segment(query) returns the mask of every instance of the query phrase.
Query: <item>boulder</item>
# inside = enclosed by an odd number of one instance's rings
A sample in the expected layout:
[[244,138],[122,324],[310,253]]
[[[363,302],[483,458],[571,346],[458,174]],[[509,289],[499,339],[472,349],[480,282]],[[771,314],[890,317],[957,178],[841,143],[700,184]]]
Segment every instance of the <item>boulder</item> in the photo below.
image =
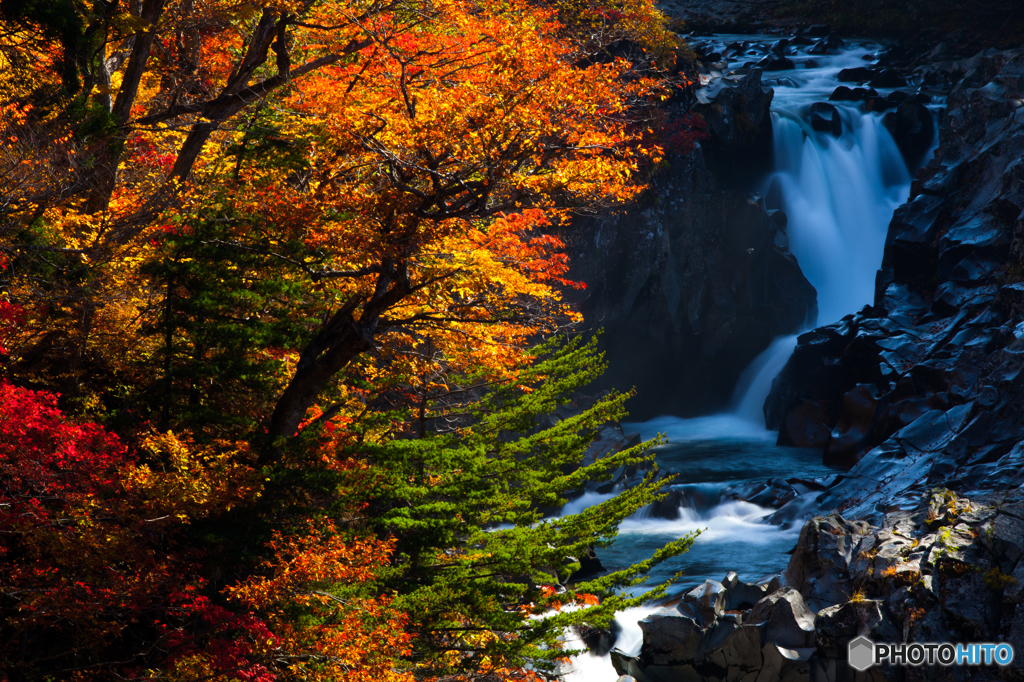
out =
[[790,649],[814,647],[814,632],[815,614],[809,610],[799,591],[788,586],[761,599],[753,608],[749,616],[743,620],[745,625],[766,624],[765,636],[766,640]]
[[846,86],[838,86],[829,98],[829,101],[863,101],[869,98],[875,98],[879,96],[876,90],[864,88],[850,88]]
[[877,387],[870,384],[858,384],[843,396],[842,405],[837,423],[825,448],[824,463],[830,466],[848,468],[854,465],[869,447],[876,420],[881,392]]
[[837,77],[840,82],[851,82],[864,83],[870,81],[878,76],[878,72],[873,69],[866,67],[853,67],[840,70]]
[[903,87],[907,85],[906,80],[896,71],[892,69],[883,69],[871,78],[869,83],[872,88],[882,88],[886,89]]
[[899,105],[894,112],[887,114],[884,120],[886,126],[892,135],[909,167],[913,168],[919,165],[924,155],[931,147],[935,138],[936,127],[933,115],[922,102],[908,99]]
[[722,613],[726,603],[726,589],[723,584],[712,580],[706,580],[703,584],[687,592],[683,598],[683,605],[689,605],[698,615],[698,624],[706,625],[713,624]]
[[843,132],[843,124],[842,119],[836,107],[830,104],[821,102],[817,102],[811,105],[810,114],[811,127],[816,131],[830,134],[834,137],[841,137]]
[[766,71],[780,71],[795,69],[795,63],[791,60],[785,57],[781,57],[774,59],[767,59],[757,64]]

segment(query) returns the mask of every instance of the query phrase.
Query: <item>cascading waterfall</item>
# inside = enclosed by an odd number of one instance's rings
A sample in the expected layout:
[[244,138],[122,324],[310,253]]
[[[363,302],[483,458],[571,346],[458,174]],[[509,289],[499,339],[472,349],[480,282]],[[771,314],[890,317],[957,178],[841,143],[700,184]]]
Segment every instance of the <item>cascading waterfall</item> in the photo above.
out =
[[[786,211],[789,246],[818,295],[818,324],[828,324],[873,301],[875,274],[881,262],[888,224],[894,211],[909,195],[911,176],[894,141],[878,114],[862,112],[857,106],[835,103],[844,128],[838,137],[813,129],[809,116],[813,103],[828,100],[842,68],[863,65],[868,44],[831,56],[789,55],[798,67],[765,81],[776,89],[772,113],[776,168],[764,182],[763,192],[769,205]],[[645,439],[664,432],[671,443],[658,451],[659,467],[681,474],[686,485],[676,492],[681,505],[676,519],[656,518],[643,510],[622,524],[619,542],[598,552],[606,568],[617,569],[650,555],[661,544],[696,529],[705,530],[693,548],[675,564],[650,576],[655,584],[684,568],[688,579],[683,586],[709,578],[720,579],[728,569],[739,571],[744,579],[756,580],[783,569],[787,551],[795,543],[800,525],[769,525],[764,519],[775,510],[731,497],[729,487],[759,480],[825,477],[820,453],[775,447],[775,435],[764,428],[763,406],[773,381],[793,352],[797,336],[777,338],[745,371],[735,390],[730,413],[692,419],[664,417],[633,426]],[[617,647],[630,656],[639,652],[642,637],[636,621],[669,607],[651,605],[617,614]],[[618,678],[607,656],[584,654],[575,658],[565,678],[571,682],[612,682]],[[593,495],[568,504],[562,513],[576,512],[607,497]],[[752,37],[720,36],[723,44]],[[757,37],[763,50],[770,37]]]
[[[789,248],[796,257],[804,274],[818,292],[819,323],[833,322],[873,301],[875,274],[881,262],[888,224],[895,209],[909,197],[911,176],[895,143],[878,114],[865,114],[852,107],[836,106],[843,122],[844,134],[838,138],[811,129],[806,106],[794,109],[779,108],[773,114],[776,171],[769,180],[768,197],[779,196],[788,218]],[[779,98],[785,107],[785,97]]]
[[[788,217],[789,249],[796,257],[806,278],[816,288],[819,314],[815,324],[828,324],[873,302],[875,275],[882,259],[888,225],[895,209],[909,197],[911,175],[895,142],[878,114],[865,113],[853,106],[835,105],[844,129],[840,137],[814,130],[809,122],[811,105],[806,95],[822,82],[816,74],[807,87],[777,87],[772,116],[775,170],[766,181],[765,193],[770,203],[778,203]],[[769,348],[760,354],[742,376],[732,399],[733,413],[763,425],[763,406],[773,382],[796,346],[796,335],[776,339]]]

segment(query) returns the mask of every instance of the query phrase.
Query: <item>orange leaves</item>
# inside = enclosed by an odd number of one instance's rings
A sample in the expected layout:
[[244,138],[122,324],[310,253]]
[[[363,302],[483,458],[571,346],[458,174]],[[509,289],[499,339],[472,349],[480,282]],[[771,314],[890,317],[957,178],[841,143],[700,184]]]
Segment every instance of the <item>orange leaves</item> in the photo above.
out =
[[[400,682],[412,680],[412,676],[399,670],[397,660],[408,653],[410,639],[405,630],[406,618],[391,608],[389,599],[383,596],[366,596],[360,586],[372,581],[386,564],[394,543],[370,538],[343,538],[331,522],[316,524],[310,521],[305,533],[287,538],[277,533],[271,544],[273,555],[265,564],[266,576],[252,578],[228,591],[232,600],[259,615],[275,635],[270,659],[285,662],[282,679],[375,681]],[[296,608],[304,613],[296,619]]]
[[269,575],[261,578],[253,577],[242,585],[228,590],[233,599],[252,608],[273,607],[294,598],[305,604],[329,604],[335,600],[325,591],[337,583],[363,583],[372,579],[387,562],[394,543],[369,537],[344,540],[332,522],[327,521],[320,525],[309,521],[305,532],[286,536],[276,531],[270,545],[272,557],[263,563]]

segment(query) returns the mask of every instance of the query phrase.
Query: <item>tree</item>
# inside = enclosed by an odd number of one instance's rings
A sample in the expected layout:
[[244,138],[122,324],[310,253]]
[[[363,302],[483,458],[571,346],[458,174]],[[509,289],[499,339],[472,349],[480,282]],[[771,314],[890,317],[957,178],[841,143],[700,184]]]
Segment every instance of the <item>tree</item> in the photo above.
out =
[[[400,679],[416,667],[442,675],[518,675],[551,669],[556,632],[577,620],[600,622],[629,600],[615,595],[651,564],[589,583],[587,596],[555,589],[583,547],[610,541],[620,520],[657,494],[654,480],[576,518],[542,521],[538,505],[555,504],[588,477],[643,457],[636,451],[614,454],[567,475],[599,422],[622,413],[618,395],[553,429],[533,434],[532,420],[592,375],[592,348],[530,348],[579,319],[561,299],[568,263],[557,235],[572,213],[623,204],[642,190],[642,173],[663,155],[649,124],[655,104],[666,96],[672,39],[650,0],[616,0],[595,4],[595,20],[576,21],[572,3],[535,0],[282,0],[236,3],[165,0],[71,6],[71,13],[55,13],[44,3],[3,0],[0,10],[0,249],[6,270],[0,319],[5,357],[2,479],[9,495],[4,558],[12,580],[3,597],[11,636],[9,675],[142,674],[246,679],[339,676]],[[538,609],[598,599],[599,606],[531,621]],[[53,659],[40,647],[47,637],[65,637],[70,649]],[[658,553],[654,563],[685,549],[685,539]],[[454,432],[434,418],[457,408]],[[612,48],[626,40],[635,64]],[[500,518],[516,528],[486,532]]]
[[286,539],[277,533],[269,544],[269,556],[257,572],[229,590],[227,607],[207,596],[197,566],[202,556],[181,546],[183,526],[253,498],[251,475],[226,463],[223,454],[205,452],[168,434],[154,435],[146,444],[172,466],[156,472],[96,424],[70,424],[55,406],[55,396],[19,389],[0,381],[0,656],[0,672],[5,679],[138,677],[140,672],[172,679],[303,680],[412,680],[397,667],[408,646],[405,619],[387,597],[373,591],[373,578],[387,562],[393,542],[336,532],[330,522],[312,523]]
[[[287,320],[297,333],[280,346],[249,349],[248,356],[270,353],[283,359],[276,400],[261,418],[270,440],[290,437],[345,367],[380,348],[384,335],[394,336],[388,353],[419,344],[427,335],[449,364],[487,362],[500,374],[516,363],[530,335],[552,331],[573,317],[558,301],[558,240],[550,235],[571,209],[615,204],[636,196],[638,164],[659,159],[658,146],[645,146],[637,106],[663,91],[656,79],[638,76],[623,59],[580,65],[581,50],[549,12],[521,2],[481,5],[460,1],[381,3],[322,2],[305,5],[294,13],[269,5],[256,15],[154,3],[143,5],[161,18],[103,22],[105,50],[121,44],[129,54],[110,110],[114,123],[95,126],[98,71],[82,80],[87,113],[39,110],[31,92],[9,111],[7,132],[17,142],[10,172],[27,180],[9,199],[6,232],[12,260],[12,293],[29,313],[25,335],[12,351],[25,371],[90,405],[114,396],[85,396],[92,376],[135,387],[154,375],[153,354],[174,358],[173,303],[195,297],[165,276],[148,280],[143,269],[174,261],[180,240],[166,240],[168,229],[190,234],[242,267],[241,280],[251,282],[269,269],[281,271],[305,316]],[[199,30],[201,63],[195,77],[183,75],[185,44]],[[34,46],[11,46],[23,70]],[[48,136],[37,134],[39,116],[52,122]],[[123,56],[120,52],[94,68],[110,70]],[[269,75],[268,53],[276,49],[276,75]],[[265,463],[281,449],[266,448]],[[302,56],[304,67],[284,68]]]
[[[395,604],[408,614],[413,640],[413,661],[443,678],[527,669],[554,675],[563,652],[558,641],[567,626],[585,624],[607,627],[615,612],[664,594],[665,585],[636,599],[621,590],[641,584],[648,569],[690,548],[692,534],[673,541],[643,563],[562,589],[580,567],[577,557],[614,541],[620,521],[656,499],[668,478],[658,479],[654,468],[641,484],[574,516],[552,517],[550,512],[564,504],[568,494],[623,467],[651,461],[650,442],[615,453],[594,452],[588,462],[584,457],[598,427],[623,415],[624,394],[609,394],[578,414],[547,428],[538,428],[539,421],[604,370],[593,341],[585,344],[577,339],[560,348],[553,342],[534,350],[540,358],[512,382],[490,387],[484,396],[453,408],[450,392],[441,392],[431,411],[418,417],[434,423],[443,418],[456,419],[457,427],[431,427],[422,437],[382,439],[345,448],[366,458],[383,474],[360,523],[396,539],[392,572],[383,576],[382,587],[397,594]],[[572,603],[581,608],[559,612],[560,607]]]
[[109,661],[143,659],[145,651],[125,651],[125,643],[139,638],[166,612],[168,598],[187,584],[195,558],[173,541],[179,526],[248,497],[246,473],[213,454],[188,450],[170,434],[153,437],[152,448],[172,447],[165,470],[155,472],[145,465],[115,436],[96,424],[70,424],[56,407],[56,396],[14,387],[0,380],[0,624],[0,671],[13,680],[28,679],[44,672],[109,669]]
[[167,637],[172,654],[165,675],[171,680],[230,679],[265,681],[290,681],[412,682],[414,678],[399,659],[408,653],[409,639],[405,615],[395,609],[390,598],[367,591],[375,576],[385,569],[393,543],[365,537],[343,537],[331,523],[312,524],[288,538],[276,534],[270,544],[271,556],[254,576],[227,590],[234,611],[214,604],[207,598],[196,595],[185,602],[182,609],[197,625],[170,629]]

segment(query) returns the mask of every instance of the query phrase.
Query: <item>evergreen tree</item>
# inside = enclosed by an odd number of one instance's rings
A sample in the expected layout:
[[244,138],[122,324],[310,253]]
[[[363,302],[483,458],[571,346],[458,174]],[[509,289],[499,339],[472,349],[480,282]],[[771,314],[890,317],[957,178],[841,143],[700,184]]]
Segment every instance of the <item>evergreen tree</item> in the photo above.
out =
[[[619,452],[604,453],[589,465],[582,462],[599,426],[623,417],[626,394],[609,394],[578,414],[543,429],[537,423],[603,371],[604,364],[593,343],[575,339],[562,346],[550,341],[537,349],[538,360],[513,382],[489,389],[485,396],[464,407],[464,424],[451,430],[427,429],[419,436],[352,448],[384,473],[367,514],[367,522],[379,535],[397,537],[396,557],[382,587],[397,595],[396,605],[410,615],[417,648],[413,655],[440,674],[522,668],[550,672],[557,667],[559,637],[570,624],[607,625],[615,612],[663,594],[665,585],[636,599],[627,590],[643,582],[650,568],[687,550],[694,540],[689,534],[667,545],[645,562],[562,589],[580,565],[576,558],[614,541],[621,521],[658,498],[667,478],[658,479],[654,467],[641,484],[578,514],[560,517],[544,514],[565,504],[567,496],[590,481],[606,479],[618,468],[652,460],[651,441]],[[450,413],[453,405],[437,399],[428,418]],[[556,611],[570,602],[583,608]]]

